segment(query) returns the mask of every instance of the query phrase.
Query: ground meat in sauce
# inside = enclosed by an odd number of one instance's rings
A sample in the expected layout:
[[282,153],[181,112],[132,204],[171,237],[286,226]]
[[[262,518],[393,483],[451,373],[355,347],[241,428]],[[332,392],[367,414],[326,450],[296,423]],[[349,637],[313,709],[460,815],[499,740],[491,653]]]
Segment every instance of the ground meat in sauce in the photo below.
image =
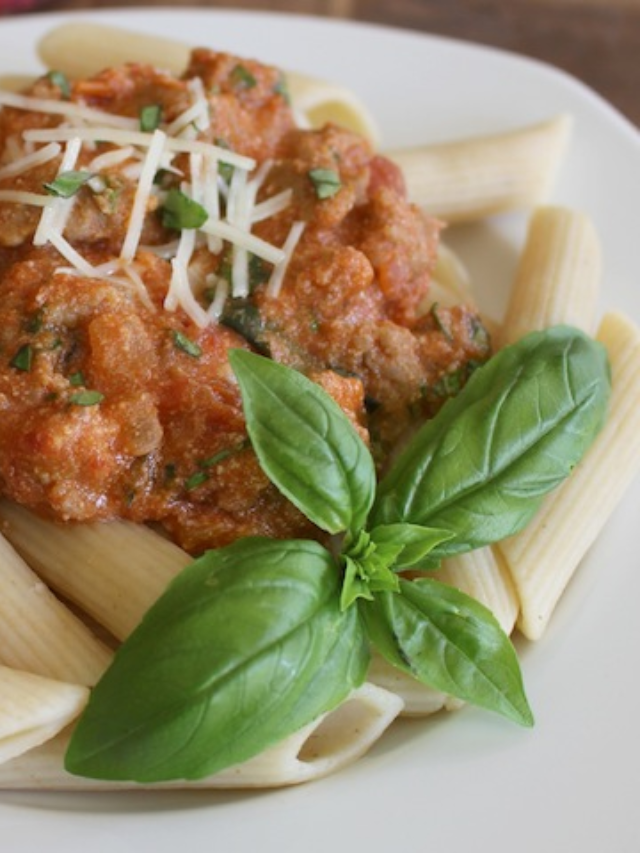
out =
[[[222,321],[200,329],[181,310],[167,311],[162,307],[171,276],[171,263],[152,247],[168,244],[176,235],[163,227],[156,202],[149,207],[136,264],[144,294],[125,276],[98,279],[74,273],[51,245],[33,246],[40,210],[0,201],[0,490],[7,496],[45,514],[70,522],[120,517],[161,523],[182,546],[195,553],[252,534],[284,537],[315,534],[308,522],[269,484],[248,444],[238,389],[226,357],[230,347],[253,347],[308,374],[336,399],[381,460],[415,419],[431,415],[489,353],[488,338],[473,308],[461,306],[447,310],[428,305],[429,285],[441,228],[407,202],[401,173],[355,134],[330,125],[313,132],[296,128],[277,70],[225,54],[196,50],[183,80],[139,64],[111,70],[74,85],[72,98],[102,110],[135,117],[148,104],[158,104],[169,123],[189,106],[189,80],[199,78],[207,89],[212,119],[201,137],[270,164],[260,200],[291,187],[293,199],[287,209],[256,224],[253,232],[274,245],[282,245],[294,221],[307,223],[277,299],[267,294],[268,264],[252,259],[250,296],[227,301]],[[121,250],[140,165],[133,160],[105,169],[101,193],[87,186],[80,190],[64,236],[94,267],[109,261]],[[0,112],[0,163],[12,160],[26,127],[54,127],[61,119],[7,108]],[[216,255],[201,246],[191,263],[194,281],[229,274],[228,248]],[[58,172],[58,158],[13,178],[0,179],[0,187],[36,192]],[[339,175],[340,191],[321,199],[308,173],[321,168]],[[83,148],[77,169],[114,146],[100,143]],[[62,93],[45,77],[32,90],[39,97],[60,98]],[[173,162],[185,175],[162,175],[170,186],[189,173],[184,155]]]

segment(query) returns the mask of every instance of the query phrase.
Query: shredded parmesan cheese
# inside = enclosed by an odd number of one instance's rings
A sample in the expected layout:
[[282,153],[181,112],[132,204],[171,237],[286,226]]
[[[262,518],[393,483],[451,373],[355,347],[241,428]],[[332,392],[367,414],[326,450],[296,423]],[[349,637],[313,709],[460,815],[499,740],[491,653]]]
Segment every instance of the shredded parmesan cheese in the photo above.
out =
[[152,141],[149,147],[142,172],[140,176],[130,216],[127,232],[123,244],[120,257],[124,264],[132,261],[135,255],[143,229],[148,204],[152,189],[155,176],[163,153],[167,135],[159,129],[154,132]]
[[43,165],[55,158],[61,153],[61,147],[59,143],[53,142],[0,168],[0,180],[17,176],[24,173],[37,166]]
[[137,120],[127,117],[119,116],[95,109],[70,101],[61,101],[38,98],[0,90],[0,105],[7,106],[27,111],[59,115],[69,118],[110,127],[114,127],[126,129],[135,129],[138,125]]
[[[27,129],[16,140],[13,160],[0,168],[0,179],[16,177],[61,155],[57,176],[76,170],[81,153],[95,151],[101,142],[112,147],[85,160],[89,189],[98,194],[107,186],[104,171],[117,168],[121,177],[137,184],[119,256],[94,267],[63,235],[77,195],[66,197],[0,188],[0,201],[43,208],[32,243],[39,246],[50,242],[70,266],[55,271],[105,280],[128,287],[152,310],[156,309],[135,260],[141,247],[171,262],[172,275],[163,306],[168,311],[182,310],[199,328],[221,319],[228,298],[246,297],[250,291],[249,262],[252,254],[274,266],[266,291],[272,298],[278,295],[293,252],[305,225],[295,221],[282,249],[252,234],[253,225],[281,212],[292,202],[292,190],[288,189],[257,203],[257,196],[271,168],[271,160],[257,167],[254,159],[197,138],[211,127],[210,103],[201,78],[194,78],[188,82],[192,103],[179,117],[151,132],[141,131],[139,121],[93,109],[76,102],[50,100],[0,92],[0,105],[60,116],[65,120],[56,127]],[[148,211],[155,204],[161,204],[165,192],[155,184],[157,174],[164,169],[182,177],[181,192],[206,213],[206,221],[198,227],[182,228],[179,238],[161,246],[140,246]],[[218,257],[229,243],[232,257],[231,282],[211,272],[204,279],[196,248],[203,247]],[[177,154],[189,155],[188,176],[172,164]],[[201,304],[199,292],[204,280],[213,296],[207,309]],[[220,175],[220,163],[232,167],[232,175],[228,183]]]
[[[53,242],[53,237],[62,235],[67,221],[75,202],[75,197],[67,198],[51,197],[50,203],[44,208],[37,228],[33,240],[34,245],[39,246],[44,245],[48,242]],[[75,136],[68,141],[58,171],[58,176],[74,169],[81,149],[81,141]]]
[[292,225],[283,246],[283,258],[275,267],[267,285],[266,293],[271,298],[277,298],[280,292],[289,263],[306,225],[303,221],[295,221]]

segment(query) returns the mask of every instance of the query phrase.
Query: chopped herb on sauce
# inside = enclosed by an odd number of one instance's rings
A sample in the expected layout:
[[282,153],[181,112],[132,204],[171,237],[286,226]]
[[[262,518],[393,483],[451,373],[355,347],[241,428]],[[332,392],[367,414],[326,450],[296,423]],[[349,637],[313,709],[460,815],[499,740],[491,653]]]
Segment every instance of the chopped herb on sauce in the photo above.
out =
[[257,81],[254,75],[242,64],[238,64],[231,70],[231,80],[235,86],[248,89],[253,88],[257,85]]
[[314,168],[307,173],[314,187],[316,194],[319,199],[324,199],[332,197],[340,190],[342,185],[339,174],[335,171],[331,169],[321,168]]
[[33,358],[33,350],[32,346],[28,344],[23,344],[18,350],[10,361],[10,365],[15,368],[22,371],[27,372],[31,370]]
[[64,100],[70,100],[71,96],[71,87],[68,79],[63,72],[56,70],[51,70],[46,76],[52,84],[58,88]]
[[178,230],[199,228],[206,222],[208,215],[204,207],[176,188],[171,188],[167,194],[162,210],[162,224],[167,228]]
[[286,76],[281,72],[273,90],[275,94],[280,95],[289,106],[291,103],[291,98],[290,93],[288,88],[288,84]]
[[72,386],[77,387],[85,385],[85,380],[83,375],[80,371],[70,375],[69,378],[69,382]]
[[202,350],[200,346],[189,338],[183,333],[177,330],[173,330],[172,335],[173,341],[176,348],[184,352],[192,358],[199,358],[202,354]]
[[52,181],[44,184],[44,189],[51,195],[63,198],[69,198],[75,195],[83,185],[87,183],[93,176],[92,172],[71,170],[60,174]]
[[201,470],[195,473],[188,478],[185,482],[185,488],[187,491],[191,491],[197,488],[209,480],[209,476],[206,471]]
[[140,127],[141,131],[150,133],[154,131],[160,126],[162,117],[162,107],[158,104],[151,104],[141,108],[139,115]]
[[100,392],[95,390],[84,390],[72,395],[69,399],[69,402],[75,405],[86,407],[97,405],[104,399],[104,395]]

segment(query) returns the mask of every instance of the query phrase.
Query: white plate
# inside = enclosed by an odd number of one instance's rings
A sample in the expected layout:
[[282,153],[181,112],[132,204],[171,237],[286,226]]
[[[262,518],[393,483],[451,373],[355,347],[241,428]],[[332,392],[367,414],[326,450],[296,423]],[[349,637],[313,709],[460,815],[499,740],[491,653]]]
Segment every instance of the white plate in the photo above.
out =
[[[301,788],[264,793],[82,795],[0,794],[1,850],[22,853],[45,849],[51,853],[214,850],[226,853],[309,853],[365,849],[370,853],[409,850],[575,853],[636,853],[639,849],[640,721],[640,562],[636,527],[640,482],[620,507],[569,590],[545,639],[523,651],[523,671],[538,724],[529,732],[473,708],[429,722],[401,723],[361,762],[335,777]],[[91,17],[252,56],[349,84],[371,107],[389,146],[502,129],[568,111],[576,117],[575,137],[553,200],[583,208],[593,217],[603,238],[606,266],[603,306],[623,309],[640,321],[640,136],[628,122],[581,84],[540,63],[468,44],[387,29],[292,16],[204,11],[120,10]],[[503,217],[481,228],[466,229],[455,239],[485,291],[499,306],[524,223],[517,217]],[[0,73],[34,71],[36,37],[56,20],[51,16],[29,16],[0,23]]]

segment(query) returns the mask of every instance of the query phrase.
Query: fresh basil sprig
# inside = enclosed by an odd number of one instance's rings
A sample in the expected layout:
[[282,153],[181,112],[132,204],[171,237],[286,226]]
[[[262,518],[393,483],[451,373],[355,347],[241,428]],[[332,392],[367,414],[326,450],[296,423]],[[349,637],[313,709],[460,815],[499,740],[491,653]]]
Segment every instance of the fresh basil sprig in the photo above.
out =
[[489,543],[517,531],[532,515],[544,494],[558,484],[578,461],[603,423],[610,383],[604,348],[577,330],[561,327],[529,337],[496,355],[410,443],[376,488],[371,455],[344,413],[316,384],[287,368],[244,350],[229,353],[241,389],[249,435],[264,470],[280,490],[321,529],[333,535],[332,551],[317,542],[249,538],[202,556],[179,575],[116,654],[113,664],[95,689],[71,740],[65,763],[70,772],[100,778],[150,782],[181,778],[199,778],[251,757],[337,705],[365,679],[371,645],[395,666],[427,684],[528,726],[533,722],[514,648],[490,612],[466,595],[431,578],[409,581],[400,574],[409,568],[436,567],[441,557]]

